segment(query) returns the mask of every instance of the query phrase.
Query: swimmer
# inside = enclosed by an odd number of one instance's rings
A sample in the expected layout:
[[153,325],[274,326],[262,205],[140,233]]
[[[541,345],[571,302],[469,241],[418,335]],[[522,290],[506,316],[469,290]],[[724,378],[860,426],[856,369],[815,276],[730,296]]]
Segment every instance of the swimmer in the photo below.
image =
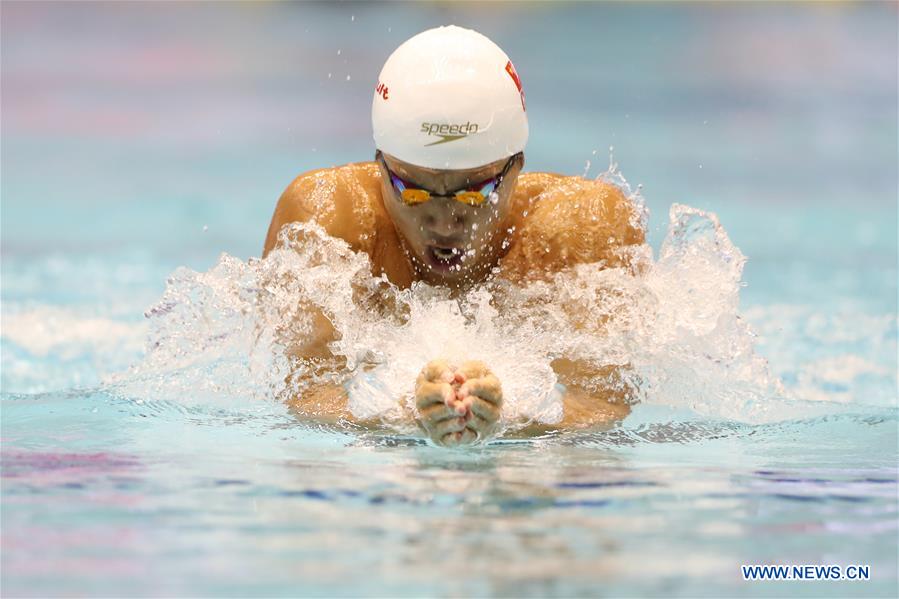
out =
[[[279,199],[264,243],[264,257],[277,246],[279,231],[290,222],[314,222],[371,259],[373,275],[386,277],[392,284],[405,289],[417,280],[463,292],[494,275],[518,284],[548,276],[581,263],[601,263],[608,268],[632,268],[627,249],[644,243],[644,230],[635,224],[635,208],[617,187],[601,181],[549,173],[522,173],[528,130],[525,98],[520,79],[509,57],[488,38],[472,30],[451,26],[430,29],[407,40],[387,59],[375,87],[372,109],[375,160],[310,171],[295,178]],[[415,386],[415,411],[408,416],[417,420],[435,443],[448,446],[469,444],[488,439],[500,422],[503,404],[501,381],[481,361],[453,364],[436,355],[422,369]],[[587,389],[584,380],[615,380],[614,368],[599,372],[580,361],[557,359],[551,364],[564,388],[562,429],[612,424],[628,415],[627,391],[610,384],[606,390]],[[342,387],[322,384],[288,401],[294,410],[309,417],[353,420]],[[316,309],[312,335],[291,342],[291,355],[324,364],[333,359],[327,346],[337,335],[327,316]]]

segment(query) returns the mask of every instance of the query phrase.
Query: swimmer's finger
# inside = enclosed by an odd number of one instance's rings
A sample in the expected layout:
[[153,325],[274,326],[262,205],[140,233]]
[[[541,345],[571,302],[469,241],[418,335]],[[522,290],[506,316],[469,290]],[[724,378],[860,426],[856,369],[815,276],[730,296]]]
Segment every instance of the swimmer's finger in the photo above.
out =
[[464,362],[458,370],[466,379],[480,378],[489,375],[490,371],[484,362],[475,360]]
[[467,424],[464,417],[458,417],[456,418],[448,419],[434,424],[430,429],[430,432],[433,439],[438,440],[442,439],[446,434],[458,432],[464,430]]
[[473,419],[480,424],[485,424],[490,425],[496,422],[500,416],[500,407],[484,400],[479,397],[472,397],[471,411],[473,415]]
[[471,419],[468,424],[468,427],[477,432],[478,436],[485,439],[489,437],[494,431],[496,427],[496,422],[489,422],[479,416],[473,414]]
[[438,443],[445,446],[455,446],[472,444],[478,440],[478,434],[470,428],[466,428],[460,431],[446,433],[446,434],[439,438]]
[[438,359],[428,362],[422,370],[418,378],[419,381],[440,382],[451,382],[453,377],[453,373],[447,361]]
[[427,428],[431,427],[436,424],[443,421],[460,417],[456,410],[443,404],[434,404],[418,411],[423,422]]
[[436,403],[442,403],[444,396],[442,386],[439,384],[427,382],[417,385],[415,395],[416,401],[416,405],[420,408]]
[[444,383],[434,383],[429,382],[418,385],[416,392],[416,405],[420,411],[432,405],[439,404],[446,405],[451,402],[455,395],[452,387]]
[[460,389],[463,396],[472,395],[476,396],[498,407],[502,405],[502,392],[500,382],[495,376],[491,374],[481,378],[467,381]]
[[474,443],[478,440],[479,436],[477,432],[470,427],[466,427],[462,432],[461,436],[457,434],[457,443],[461,445],[465,445]]

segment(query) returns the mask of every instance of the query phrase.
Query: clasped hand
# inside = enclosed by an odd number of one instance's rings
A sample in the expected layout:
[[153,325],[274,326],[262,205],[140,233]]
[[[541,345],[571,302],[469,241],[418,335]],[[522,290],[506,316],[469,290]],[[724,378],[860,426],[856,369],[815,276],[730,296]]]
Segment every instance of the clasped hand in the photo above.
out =
[[443,446],[453,446],[471,444],[486,438],[495,431],[499,418],[503,401],[500,382],[481,361],[467,361],[457,368],[444,360],[433,360],[424,367],[416,381],[416,405],[420,415],[422,424],[433,441]]

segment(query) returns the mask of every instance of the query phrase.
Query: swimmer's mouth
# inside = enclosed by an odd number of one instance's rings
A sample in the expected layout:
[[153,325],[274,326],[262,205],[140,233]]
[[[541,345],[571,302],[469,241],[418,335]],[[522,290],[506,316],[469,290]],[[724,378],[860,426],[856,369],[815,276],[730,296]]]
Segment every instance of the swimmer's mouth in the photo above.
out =
[[428,260],[430,266],[438,270],[458,270],[463,262],[464,258],[464,253],[461,248],[450,246],[444,246],[432,245],[427,247],[426,253]]

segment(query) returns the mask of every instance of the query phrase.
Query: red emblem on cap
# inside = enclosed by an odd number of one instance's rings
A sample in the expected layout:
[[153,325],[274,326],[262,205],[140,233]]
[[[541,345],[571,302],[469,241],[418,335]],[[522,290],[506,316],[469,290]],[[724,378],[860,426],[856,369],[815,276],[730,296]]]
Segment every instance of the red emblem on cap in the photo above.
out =
[[519,92],[521,100],[523,110],[526,111],[525,104],[525,98],[520,79],[511,61],[508,61],[505,67],[506,72],[511,76]]
[[376,89],[376,94],[380,95],[385,101],[388,100],[388,95],[389,91],[387,85],[383,83],[379,80]]

